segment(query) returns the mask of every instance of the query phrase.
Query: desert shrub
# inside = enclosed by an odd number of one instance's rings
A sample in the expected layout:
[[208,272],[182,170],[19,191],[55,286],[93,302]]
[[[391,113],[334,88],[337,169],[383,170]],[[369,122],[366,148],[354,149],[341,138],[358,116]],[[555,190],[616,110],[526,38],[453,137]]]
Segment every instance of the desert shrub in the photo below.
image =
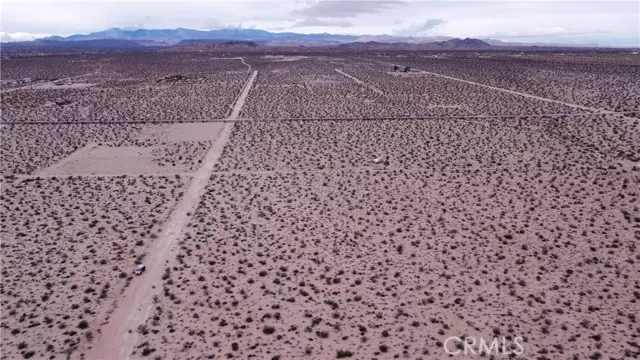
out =
[[338,350],[337,353],[336,358],[346,358],[354,356],[352,355],[354,354],[350,351],[342,350]]

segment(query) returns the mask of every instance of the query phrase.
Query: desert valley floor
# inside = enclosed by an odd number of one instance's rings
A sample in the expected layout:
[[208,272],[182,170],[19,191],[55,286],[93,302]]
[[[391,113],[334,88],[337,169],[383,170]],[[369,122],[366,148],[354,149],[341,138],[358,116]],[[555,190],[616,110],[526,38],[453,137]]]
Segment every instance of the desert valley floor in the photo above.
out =
[[[296,55],[230,55],[199,53],[137,53],[26,57],[2,59],[0,146],[1,359],[434,359],[457,358],[573,359],[630,359],[640,355],[640,56],[621,53],[423,53]],[[465,338],[501,339],[506,348],[489,352],[474,343],[475,355],[462,355]],[[132,275],[137,263],[147,266],[142,276]]]

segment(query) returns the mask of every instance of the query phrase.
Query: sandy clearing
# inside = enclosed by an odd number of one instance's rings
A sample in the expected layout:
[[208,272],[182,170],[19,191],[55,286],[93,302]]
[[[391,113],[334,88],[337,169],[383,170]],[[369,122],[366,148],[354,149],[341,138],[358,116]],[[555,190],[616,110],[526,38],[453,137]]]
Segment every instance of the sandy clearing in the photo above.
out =
[[355,77],[348,74],[338,69],[333,70],[341,74],[346,77],[351,79],[360,85],[366,87],[375,92],[381,95],[385,95],[383,91],[360,80]]
[[297,61],[302,60],[307,58],[307,56],[296,56],[276,55],[265,55],[263,58],[278,62],[286,62]]
[[163,124],[159,125],[151,124],[143,127],[140,136],[140,140],[154,140],[170,142],[193,141],[202,141],[209,140],[218,136],[224,127],[223,123],[219,122],[194,122],[192,123],[185,123]]
[[[138,334],[135,330],[139,324],[144,324],[153,306],[152,291],[161,285],[165,266],[171,263],[174,259],[176,250],[173,246],[188,223],[200,200],[215,166],[230,136],[234,123],[225,123],[221,132],[205,156],[203,164],[193,176],[187,190],[171,213],[164,226],[161,234],[151,249],[146,259],[147,272],[127,289],[117,308],[111,316],[108,323],[102,328],[95,348],[89,349],[87,359],[105,359],[109,358],[122,359],[129,359],[137,340]],[[254,71],[247,81],[235,103],[229,119],[237,119],[258,72]]]
[[161,175],[172,174],[178,172],[188,172],[189,168],[185,165],[167,166],[158,165],[157,156],[154,154],[156,150],[161,150],[163,146],[120,146],[116,147],[108,146],[98,146],[94,144],[92,146],[83,148],[68,157],[35,175],[48,177],[59,176],[90,175],[104,174],[102,175],[135,175],[148,174]]
[[43,170],[36,174],[36,176],[41,175],[52,175],[56,174],[59,170],[57,169],[63,169],[71,167],[74,164],[82,160],[89,153],[98,146],[96,143],[88,143],[87,145],[77,150],[60,161]]
[[112,147],[98,146],[94,144],[91,147],[82,149],[72,154],[68,157],[35,175],[38,176],[55,176],[78,175],[104,173],[109,174],[128,174],[144,168],[143,172],[149,172],[148,167],[152,166],[152,159],[151,148],[145,148],[132,146],[126,147]]

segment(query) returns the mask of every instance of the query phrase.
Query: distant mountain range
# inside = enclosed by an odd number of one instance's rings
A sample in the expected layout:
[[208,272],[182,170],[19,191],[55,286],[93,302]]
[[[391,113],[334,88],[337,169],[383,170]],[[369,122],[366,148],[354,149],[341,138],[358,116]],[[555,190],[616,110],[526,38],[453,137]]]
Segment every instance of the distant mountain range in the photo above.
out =
[[[177,44],[184,40],[250,41],[263,45],[278,46],[335,46],[347,43],[397,43],[418,44],[440,42],[455,39],[451,37],[444,36],[430,37],[415,37],[384,35],[345,35],[324,33],[306,34],[287,32],[278,33],[255,29],[232,29],[198,30],[184,28],[170,29],[133,29],[112,28],[101,31],[85,34],[77,34],[64,37],[60,36],[51,36],[37,40],[68,41],[102,40],[109,39],[134,41],[146,46],[169,46]],[[482,47],[486,44],[496,46],[520,46],[593,47],[597,44],[571,45],[565,44],[523,43],[515,43],[492,39],[477,39],[484,42],[485,44],[476,43]],[[464,46],[471,45],[467,42]]]
[[176,44],[183,40],[199,40],[252,41],[264,44],[275,41],[283,42],[288,41],[298,41],[328,43],[340,43],[357,41],[358,36],[348,35],[337,35],[325,33],[317,34],[303,34],[286,32],[284,33],[275,33],[267,31],[255,29],[222,29],[205,31],[182,28],[172,29],[142,29],[130,30],[118,28],[113,28],[84,35],[78,34],[65,37],[55,36],[44,38],[42,40],[68,41],[114,39],[123,40],[154,42],[158,45],[162,45],[167,46]]
[[358,42],[343,44],[337,46],[338,49],[345,50],[481,50],[494,48],[495,47],[483,41],[476,39],[466,38],[468,39],[452,39],[448,40],[423,43],[415,43],[399,42],[387,43],[370,41],[372,42]]
[[[532,46],[547,47],[573,47],[568,45],[512,43],[491,39],[461,39],[443,36],[437,37],[407,37],[387,35],[344,35],[324,33],[304,34],[289,32],[278,33],[255,29],[221,29],[204,31],[184,28],[170,29],[133,29],[111,28],[106,30],[87,34],[78,34],[67,36],[51,36],[30,41],[3,43],[2,48],[3,53],[17,52],[22,53],[55,53],[85,51],[146,51],[159,49],[186,51],[250,50],[264,46],[284,48],[290,47],[305,48],[324,48],[350,51],[367,50],[476,50],[516,48],[524,48]],[[591,47],[594,45],[585,45],[582,47]]]
[[[133,41],[145,46],[171,46],[187,40],[238,41],[253,41],[260,45],[283,46],[336,46],[347,43],[399,43],[416,44],[440,42],[455,39],[447,36],[429,37],[414,37],[383,35],[345,35],[324,33],[306,34],[289,32],[277,33],[256,29],[221,29],[204,31],[184,28],[170,29],[133,29],[111,28],[106,30],[87,34],[77,34],[64,37],[60,36],[51,36],[36,40],[65,41],[79,41],[112,39]],[[510,44],[496,40],[482,39],[488,43],[492,41],[499,46],[506,46]]]

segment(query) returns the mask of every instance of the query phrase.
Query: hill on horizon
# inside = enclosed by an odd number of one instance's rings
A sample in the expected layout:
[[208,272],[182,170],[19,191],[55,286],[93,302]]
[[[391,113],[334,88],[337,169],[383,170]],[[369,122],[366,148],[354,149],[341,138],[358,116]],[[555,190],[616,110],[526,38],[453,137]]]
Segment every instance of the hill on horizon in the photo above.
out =
[[594,47],[592,44],[580,46],[572,45],[567,46],[558,44],[553,45],[534,43],[513,43],[490,39],[465,38],[461,39],[444,36],[432,37],[403,37],[388,35],[345,35],[324,33],[304,34],[289,32],[279,33],[256,29],[232,29],[198,30],[182,28],[172,29],[133,29],[111,28],[103,31],[65,36],[56,35],[29,41],[3,43],[2,54],[32,54],[78,52],[147,51],[165,49],[169,51],[189,51],[200,52],[204,51],[245,50],[251,51],[267,47],[287,51],[286,49],[310,50],[314,48],[345,51],[417,51],[422,50],[431,51],[464,50],[527,50]]

